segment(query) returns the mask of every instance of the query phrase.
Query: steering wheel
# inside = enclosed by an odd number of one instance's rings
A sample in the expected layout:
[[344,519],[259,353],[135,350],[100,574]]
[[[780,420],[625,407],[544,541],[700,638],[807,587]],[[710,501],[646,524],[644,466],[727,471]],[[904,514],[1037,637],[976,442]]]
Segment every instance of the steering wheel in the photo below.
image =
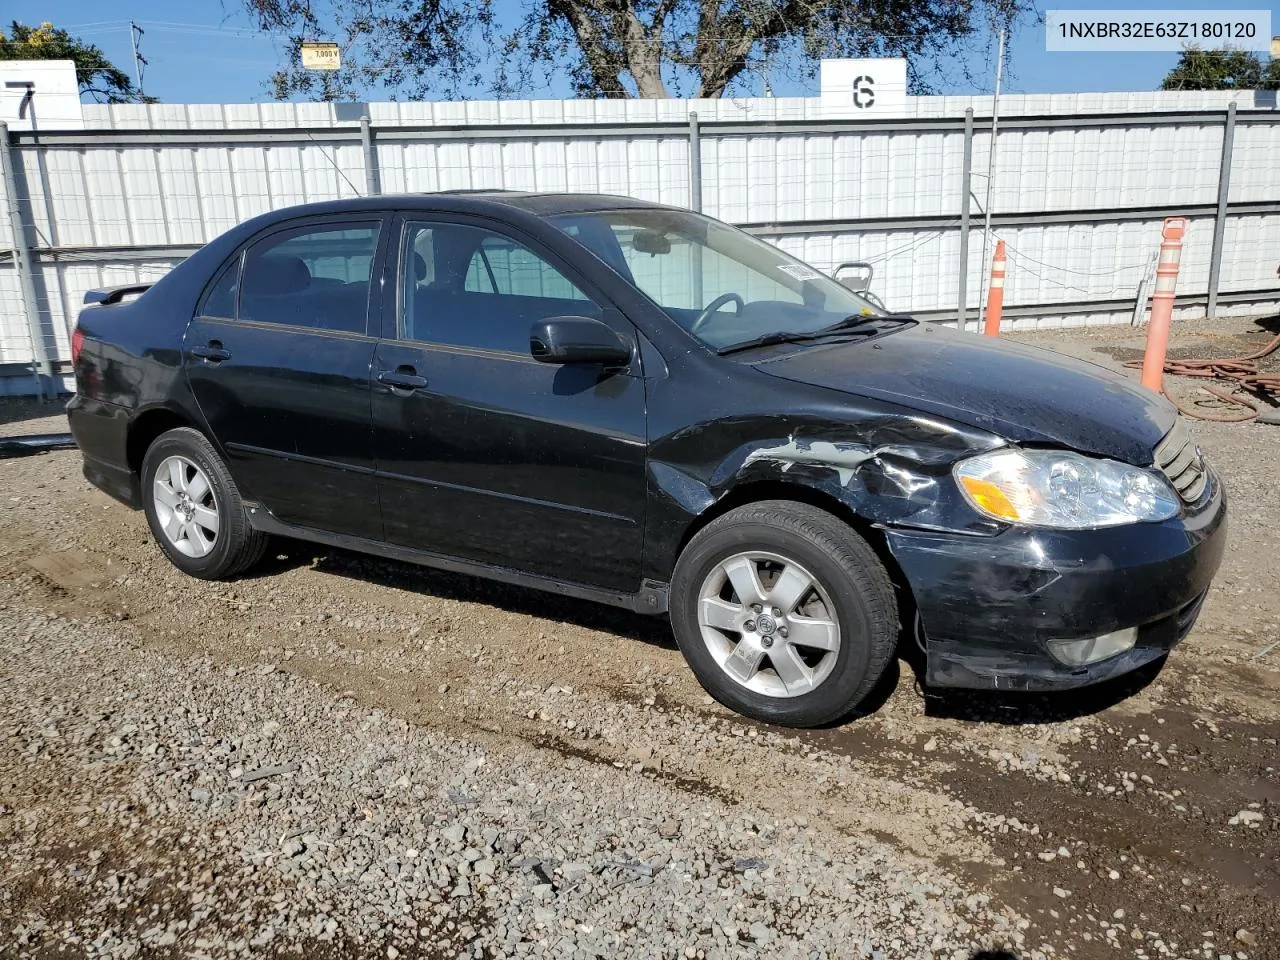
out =
[[736,293],[730,292],[718,296],[705,307],[691,325],[690,332],[695,333],[707,323],[711,316],[718,312],[722,307],[732,302],[737,302],[737,314],[740,316],[745,305],[743,298]]

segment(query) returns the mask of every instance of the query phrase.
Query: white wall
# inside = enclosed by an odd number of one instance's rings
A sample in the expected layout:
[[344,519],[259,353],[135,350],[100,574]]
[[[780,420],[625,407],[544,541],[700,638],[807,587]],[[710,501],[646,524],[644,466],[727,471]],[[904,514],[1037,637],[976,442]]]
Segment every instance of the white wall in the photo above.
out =
[[[36,288],[47,343],[54,358],[67,358],[67,331],[86,288],[156,278],[182,257],[184,248],[199,245],[244,219],[275,207],[353,195],[366,187],[363,153],[358,139],[325,142],[326,130],[359,131],[359,123],[328,104],[157,105],[84,106],[82,140],[61,144],[50,125],[40,147],[20,140],[19,203],[38,247],[60,248],[57,263],[39,257]],[[723,137],[704,125],[702,190],[704,211],[732,222],[759,225],[873,218],[937,217],[938,224],[774,230],[769,239],[822,270],[847,260],[873,260],[876,290],[897,310],[954,311],[957,306],[963,132],[928,128],[929,120],[959,120],[970,106],[980,121],[990,113],[990,97],[924,97],[877,115],[916,123],[799,132],[767,128]],[[384,193],[464,188],[600,191],[683,205],[690,204],[688,114],[696,110],[701,121],[831,120],[832,104],[815,98],[688,101],[538,101],[369,104],[374,131],[429,127],[416,137],[377,140],[377,163]],[[1216,202],[1222,125],[1158,123],[1168,111],[1240,111],[1232,169],[1231,202],[1280,202],[1280,114],[1266,95],[1215,92],[1010,96],[1003,98],[992,208],[999,215],[1157,207],[1171,211]],[[1128,309],[1071,317],[1048,305],[1132,297],[1159,236],[1159,217],[997,227],[1011,249],[1006,305],[1046,305],[1042,316],[1019,322],[1024,326],[1127,320]],[[1230,291],[1280,287],[1280,212],[1261,212],[1228,220],[1220,289]],[[9,262],[0,265],[0,362],[24,362],[32,356],[14,270]],[[980,129],[974,137],[968,303],[976,312],[982,271],[982,214],[990,137]],[[1213,217],[1198,215],[1191,221],[1179,291],[1204,293],[1207,281]],[[163,141],[191,130],[242,132],[240,142]],[[1056,117],[1066,124],[1054,129],[1016,129],[1021,117]],[[261,134],[302,128],[317,139],[263,141]],[[1126,113],[1101,127],[1087,123],[1099,113]],[[510,126],[510,138],[471,127]],[[6,219],[0,216],[0,249],[10,244]]]

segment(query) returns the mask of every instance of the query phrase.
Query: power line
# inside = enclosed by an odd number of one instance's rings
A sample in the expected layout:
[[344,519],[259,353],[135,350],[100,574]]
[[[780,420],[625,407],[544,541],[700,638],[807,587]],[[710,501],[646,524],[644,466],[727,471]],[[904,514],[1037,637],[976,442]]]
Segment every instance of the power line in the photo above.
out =
[[214,24],[206,24],[145,20],[115,20],[73,25],[60,28],[72,32],[91,32],[98,33],[107,32],[112,28],[140,26],[156,31],[167,32],[208,34],[224,34],[230,36],[253,37],[266,36],[266,32],[247,27],[233,27]]
[[1031,257],[1022,252],[1006,239],[997,235],[997,238],[1005,240],[1007,250],[1011,252],[1018,258],[1052,270],[1056,270],[1065,273],[1088,277],[1101,276],[1114,276],[1127,271],[1144,268],[1147,261],[1120,266],[1109,270],[1091,270],[1083,271],[1051,264]]
[[349,186],[357,197],[363,196],[361,191],[350,179],[343,170],[336,160],[314,136],[308,131],[304,130],[307,136],[317,147],[325,158],[339,175]]
[[266,36],[266,32],[257,30],[251,28],[227,27],[212,25],[188,24],[160,21],[141,21],[156,30],[167,32],[203,34],[225,34],[229,36],[254,37]]
[[1105,291],[1091,290],[1076,285],[1055,280],[1027,267],[1017,257],[1012,257],[1013,262],[1018,266],[1019,270],[1032,276],[1044,283],[1063,289],[1079,293],[1091,299],[1102,298],[1123,292],[1123,288],[1115,287]]
[[69,31],[83,31],[92,28],[117,27],[128,22],[124,20],[114,20],[110,21],[98,21],[80,24],[74,24],[66,25],[60,28]]

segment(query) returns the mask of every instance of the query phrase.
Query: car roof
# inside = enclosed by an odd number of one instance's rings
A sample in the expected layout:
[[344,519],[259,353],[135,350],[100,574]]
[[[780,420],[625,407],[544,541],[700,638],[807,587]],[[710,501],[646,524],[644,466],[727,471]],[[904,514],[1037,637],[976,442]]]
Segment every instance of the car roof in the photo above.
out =
[[515,208],[538,217],[545,217],[563,214],[635,209],[653,209],[670,210],[678,208],[628,197],[588,193],[563,193],[492,190],[456,190],[430,193],[387,194],[299,205],[273,212],[282,217],[392,209],[408,211],[421,210],[485,213],[496,213],[495,206]]
[[627,197],[602,194],[505,191],[457,191],[427,196],[467,196],[517,207],[540,216],[545,216],[580,212],[644,208],[672,209],[664,205]]

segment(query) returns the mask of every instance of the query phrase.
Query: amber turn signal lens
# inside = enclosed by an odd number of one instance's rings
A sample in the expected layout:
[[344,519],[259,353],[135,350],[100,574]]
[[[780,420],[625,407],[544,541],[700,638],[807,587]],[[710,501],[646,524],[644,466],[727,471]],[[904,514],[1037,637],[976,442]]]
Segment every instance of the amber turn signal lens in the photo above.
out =
[[1004,492],[993,482],[969,476],[961,476],[960,481],[975,504],[990,515],[1015,522],[1019,519],[1017,510]]

